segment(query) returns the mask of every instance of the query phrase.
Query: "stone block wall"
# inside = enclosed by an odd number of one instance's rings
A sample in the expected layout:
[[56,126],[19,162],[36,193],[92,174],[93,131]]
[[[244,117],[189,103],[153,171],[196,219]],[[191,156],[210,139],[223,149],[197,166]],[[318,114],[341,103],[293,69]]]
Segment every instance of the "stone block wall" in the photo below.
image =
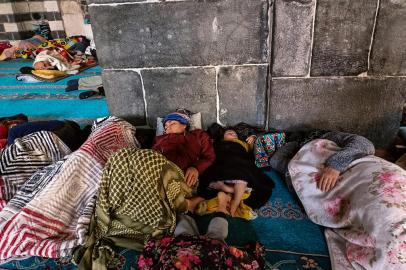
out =
[[215,121],[225,125],[231,125],[241,121],[254,125],[289,130],[323,128],[358,133],[370,138],[377,146],[386,146],[395,136],[400,123],[406,90],[406,0],[165,0],[88,0],[97,49],[101,64],[104,69],[104,81],[111,114],[128,118],[137,123],[155,124],[156,118],[178,107],[184,107],[203,113],[203,121],[206,126]]

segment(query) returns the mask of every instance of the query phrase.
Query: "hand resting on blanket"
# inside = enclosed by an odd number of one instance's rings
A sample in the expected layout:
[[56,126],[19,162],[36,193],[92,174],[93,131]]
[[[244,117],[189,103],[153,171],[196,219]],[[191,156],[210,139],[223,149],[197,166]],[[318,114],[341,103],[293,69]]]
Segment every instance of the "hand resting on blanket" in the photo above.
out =
[[[324,231],[330,254],[332,269],[339,270],[373,270],[377,269],[394,270],[406,269],[406,232],[406,171],[394,164],[373,155],[373,145],[364,139],[352,136],[348,142],[340,145],[331,140],[323,139],[313,140],[302,147],[289,164],[289,168],[292,184],[310,220],[317,224],[326,227]],[[332,164],[331,160],[339,161],[336,168],[347,166],[340,174],[338,183],[328,192],[323,192],[318,187],[321,181],[321,175],[327,166]],[[322,189],[330,186],[322,184]],[[356,139],[362,143],[355,143]],[[344,156],[342,152],[348,152]],[[348,148],[349,143],[352,147]]]
[[334,188],[337,183],[338,178],[340,174],[341,173],[337,170],[330,167],[324,167],[322,170],[322,174],[319,181],[317,183],[317,188],[318,188],[324,192],[327,192]]

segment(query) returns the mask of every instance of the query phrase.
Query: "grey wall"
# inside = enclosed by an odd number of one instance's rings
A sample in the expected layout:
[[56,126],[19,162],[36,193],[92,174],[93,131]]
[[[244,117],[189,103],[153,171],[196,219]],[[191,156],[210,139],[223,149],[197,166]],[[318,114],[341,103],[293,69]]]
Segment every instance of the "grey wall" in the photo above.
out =
[[256,125],[288,130],[321,128],[355,132],[366,136],[380,146],[385,146],[395,137],[400,122],[402,107],[405,100],[406,86],[406,0],[178,0],[165,1],[157,0],[88,0],[99,58],[104,70],[104,80],[111,114],[131,118],[137,123],[155,124],[155,118],[179,107],[185,107],[202,112],[205,126],[215,121],[228,125],[243,121]]

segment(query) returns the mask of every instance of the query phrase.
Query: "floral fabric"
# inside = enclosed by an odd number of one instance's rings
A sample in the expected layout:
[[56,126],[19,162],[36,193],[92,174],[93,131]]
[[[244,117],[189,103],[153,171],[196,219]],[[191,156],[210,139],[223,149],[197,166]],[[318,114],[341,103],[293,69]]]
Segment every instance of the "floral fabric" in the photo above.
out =
[[35,58],[36,55],[44,49],[47,48],[62,48],[66,50],[68,50],[74,46],[76,44],[83,41],[83,37],[72,37],[70,38],[65,38],[50,40],[41,44],[38,46],[34,48],[28,49],[17,49],[15,53],[15,57],[18,58],[22,58],[26,59],[31,58]]
[[269,160],[273,153],[285,143],[286,136],[285,133],[270,133],[268,134],[262,135],[257,138],[254,145],[255,163],[259,168],[265,167],[269,166]]
[[334,270],[355,269],[382,269],[389,270],[406,269],[406,172],[396,165],[374,156],[369,156],[353,161],[346,170],[340,176],[337,185],[329,192],[322,192],[315,186],[320,177],[320,172],[326,160],[340,149],[336,144],[328,140],[318,139],[304,145],[289,164],[289,172],[292,178],[292,183],[310,219],[317,224],[327,227],[325,233],[330,252],[332,265]]
[[184,270],[191,269],[205,269],[209,270],[214,269],[263,269],[263,247],[258,243],[253,246],[246,247],[246,251],[228,245],[221,241],[202,236],[181,235],[176,237],[170,236],[165,237],[159,240],[155,239],[149,240],[146,244],[142,255],[138,259],[138,267],[140,270],[165,269],[180,269]]

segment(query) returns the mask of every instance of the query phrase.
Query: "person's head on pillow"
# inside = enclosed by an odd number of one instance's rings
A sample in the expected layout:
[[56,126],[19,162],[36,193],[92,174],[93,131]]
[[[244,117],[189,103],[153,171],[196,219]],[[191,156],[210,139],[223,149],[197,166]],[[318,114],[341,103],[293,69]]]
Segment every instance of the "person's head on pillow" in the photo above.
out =
[[190,123],[190,119],[188,115],[176,112],[172,113],[167,114],[163,120],[164,130],[165,128],[165,134],[179,134],[183,133],[189,129]]

